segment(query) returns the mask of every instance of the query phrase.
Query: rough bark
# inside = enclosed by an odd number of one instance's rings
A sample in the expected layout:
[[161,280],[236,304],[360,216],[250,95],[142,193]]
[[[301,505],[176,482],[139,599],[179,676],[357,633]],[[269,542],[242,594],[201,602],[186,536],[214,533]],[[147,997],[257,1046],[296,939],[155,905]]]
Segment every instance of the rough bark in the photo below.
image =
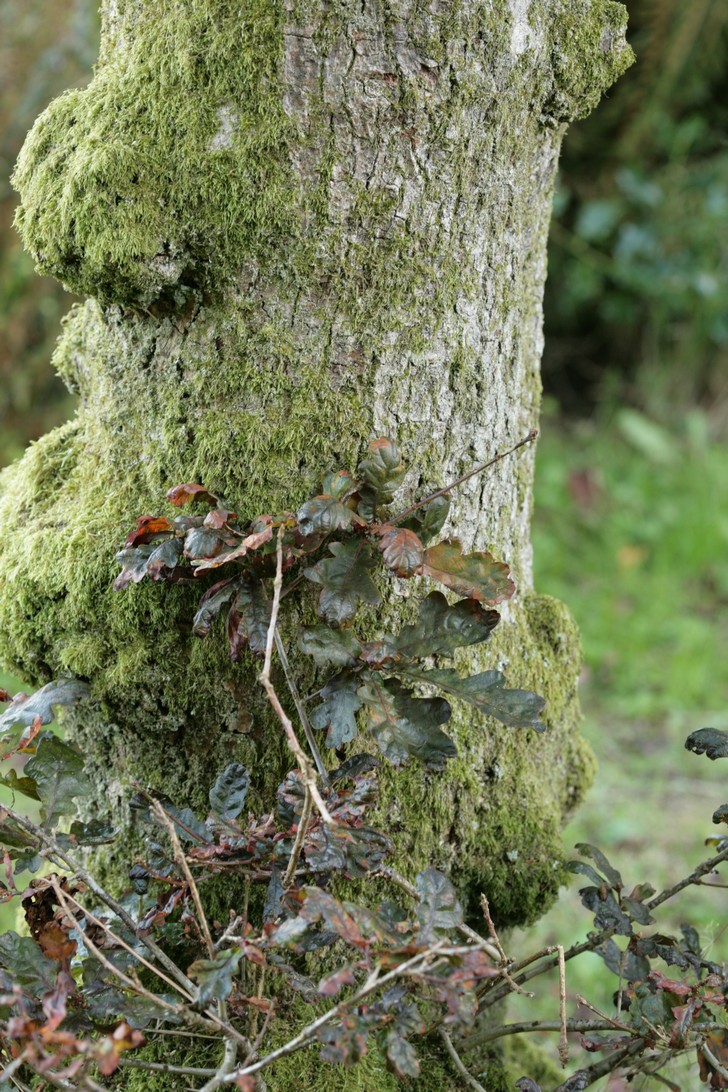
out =
[[[74,730],[97,770],[102,796],[117,801],[131,773],[179,798],[201,803],[217,769],[235,757],[251,766],[261,804],[290,762],[254,682],[258,664],[229,665],[221,638],[199,642],[188,635],[193,602],[186,590],[140,586],[120,596],[110,591],[118,542],[138,513],[159,510],[170,483],[200,480],[251,516],[302,501],[331,466],[354,466],[369,437],[395,435],[415,470],[406,482],[410,492],[441,485],[520,437],[537,424],[546,231],[558,148],[567,122],[587,112],[629,61],[622,6],[603,0],[511,0],[507,5],[464,0],[390,0],[325,3],[320,0],[105,0],[101,59],[91,86],[58,98],[35,124],[18,163],[19,227],[40,268],[92,298],[70,316],[54,358],[61,375],[82,397],[77,419],[42,439],[2,480],[0,643],[5,662],[32,682],[69,672],[91,679],[99,705]],[[429,862],[452,869],[467,898],[485,889],[500,924],[529,922],[547,907],[561,879],[559,827],[590,781],[593,760],[578,734],[579,637],[564,606],[532,592],[529,529],[533,456],[527,451],[457,492],[451,522],[468,547],[489,547],[512,564],[519,590],[497,638],[477,666],[508,666],[509,683],[545,694],[549,732],[540,738],[457,711],[453,726],[460,757],[435,778],[416,767],[384,775],[384,808],[400,834],[399,851],[409,870]],[[386,1088],[389,1078],[372,1070],[365,1087]],[[394,596],[385,611],[407,611],[405,596]],[[457,1087],[437,1066],[438,1087]]]

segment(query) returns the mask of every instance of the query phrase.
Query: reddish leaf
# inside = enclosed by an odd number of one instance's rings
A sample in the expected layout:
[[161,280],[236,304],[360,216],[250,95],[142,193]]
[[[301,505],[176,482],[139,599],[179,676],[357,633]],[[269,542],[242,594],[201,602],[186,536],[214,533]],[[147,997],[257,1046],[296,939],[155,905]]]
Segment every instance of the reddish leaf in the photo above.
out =
[[144,543],[148,543],[152,540],[154,536],[161,533],[170,532],[174,530],[173,526],[165,517],[156,517],[148,515],[144,515],[137,519],[137,525],[135,530],[129,534],[124,544],[126,548],[134,547]]
[[0,689],[0,703],[6,703],[11,701],[12,697],[9,692],[1,688]]
[[67,966],[68,962],[76,952],[77,946],[76,941],[70,938],[66,931],[56,921],[50,921],[38,935],[37,940],[44,954],[50,958],[59,961],[63,966]]
[[217,505],[218,498],[202,486],[192,483],[184,483],[170,489],[167,493],[166,497],[169,502],[178,507],[182,506],[193,501],[201,500],[213,506]]
[[226,526],[231,522],[237,519],[237,514],[226,509],[222,508],[215,508],[204,518],[203,526],[213,529],[220,529]]
[[419,538],[412,530],[385,524],[374,528],[374,532],[380,536],[379,548],[382,553],[386,566],[399,576],[408,577],[414,575],[423,563],[425,554],[423,544]]
[[424,559],[419,571],[421,575],[428,576],[450,588],[456,593],[492,606],[510,598],[514,593],[516,587],[510,578],[508,565],[497,561],[486,551],[463,554],[460,540],[455,539],[444,541],[424,551]]
[[68,971],[62,970],[58,975],[54,989],[43,997],[42,1006],[47,1022],[44,1028],[44,1032],[53,1031],[60,1025],[67,1015],[67,998],[75,992],[75,983]]
[[345,986],[354,985],[356,981],[352,967],[348,967],[337,971],[321,979],[318,988],[318,992],[323,996],[329,997],[334,996]]
[[107,1036],[100,1041],[95,1056],[95,1060],[102,1075],[107,1076],[113,1074],[118,1067],[121,1054],[127,1051],[136,1049],[144,1044],[145,1040],[141,1031],[131,1028],[129,1024],[122,1022],[116,1029],[112,1036]]
[[272,539],[273,533],[272,524],[247,536],[236,546],[232,549],[218,554],[213,558],[196,559],[192,562],[196,575],[207,570],[217,568],[232,561],[239,560],[248,553],[257,549]]

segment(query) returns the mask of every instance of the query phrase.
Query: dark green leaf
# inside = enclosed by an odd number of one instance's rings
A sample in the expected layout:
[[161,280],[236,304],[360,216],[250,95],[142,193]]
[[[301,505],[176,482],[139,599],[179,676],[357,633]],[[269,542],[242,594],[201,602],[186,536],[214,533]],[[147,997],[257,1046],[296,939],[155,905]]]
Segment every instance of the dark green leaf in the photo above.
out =
[[271,601],[267,599],[263,585],[260,581],[244,580],[240,587],[227,619],[227,630],[231,659],[237,662],[246,643],[253,653],[260,655],[265,653],[266,644],[271,615]]
[[411,1043],[393,1030],[388,1033],[387,1040],[387,1057],[398,1077],[403,1079],[408,1077],[415,1078],[419,1077],[420,1071],[420,1064],[416,1053]]
[[0,717],[0,732],[9,729],[18,723],[27,726],[32,724],[40,716],[42,725],[53,722],[53,707],[75,705],[89,695],[89,688],[87,684],[74,679],[62,679],[47,684],[30,696],[21,692],[16,695],[9,706]]
[[358,730],[356,714],[361,707],[362,702],[357,692],[359,681],[351,672],[342,672],[329,681],[320,691],[322,703],[313,710],[310,716],[311,723],[315,729],[327,729],[327,745],[332,748],[339,747],[355,738]]
[[330,666],[347,667],[354,665],[361,650],[360,642],[350,630],[334,630],[324,624],[299,628],[299,648],[307,655],[312,656],[318,667]]
[[415,574],[424,560],[424,546],[414,531],[404,528],[385,524],[375,528],[375,532],[379,537],[379,547],[386,565],[391,570],[398,576],[409,577]]
[[343,500],[352,495],[357,489],[358,484],[350,473],[344,470],[340,470],[326,475],[324,479],[322,493],[329,494],[337,500]]
[[575,848],[581,855],[592,859],[605,877],[611,886],[620,889],[624,886],[621,875],[609,862],[603,852],[593,845],[586,843],[576,843]]
[[26,763],[25,774],[35,780],[39,797],[42,803],[41,814],[45,825],[54,825],[61,816],[73,815],[77,811],[73,800],[90,792],[91,784],[84,770],[83,758],[78,752],[55,736],[47,735],[39,744],[36,753]]
[[496,611],[485,609],[473,599],[463,599],[451,606],[442,593],[433,590],[421,604],[418,623],[404,627],[394,641],[397,650],[404,656],[415,658],[437,655],[452,656],[456,648],[469,646],[486,641],[501,618]]
[[358,694],[367,707],[369,726],[385,756],[395,765],[404,764],[412,755],[432,769],[442,769],[448,759],[457,754],[454,742],[438,727],[449,720],[451,713],[450,705],[441,698],[416,698],[395,679],[384,681],[377,674],[372,674],[370,683],[359,688]]
[[369,443],[369,455],[357,466],[358,474],[374,493],[378,504],[390,503],[406,474],[397,445],[387,438],[379,438]]
[[544,699],[530,691],[505,688],[505,677],[499,672],[494,670],[483,672],[474,676],[461,678],[454,669],[449,668],[426,670],[410,666],[401,666],[400,670],[403,675],[433,686],[469,703],[483,713],[497,719],[508,726],[519,728],[531,728],[541,733],[546,727],[539,715],[545,707]]
[[623,912],[611,891],[605,891],[603,887],[587,887],[579,891],[583,905],[593,913],[595,924],[598,930],[607,929],[619,935],[632,936],[632,928],[629,917]]
[[184,555],[191,560],[198,561],[207,560],[218,556],[225,547],[225,534],[220,531],[203,527],[190,528],[184,539]]
[[376,564],[369,547],[362,541],[332,542],[328,548],[334,556],[323,560],[313,567],[304,570],[304,575],[310,580],[322,586],[318,612],[329,621],[338,624],[352,617],[360,601],[376,606],[380,601],[380,596],[369,574]]
[[20,936],[12,930],[0,934],[0,967],[8,971],[18,985],[27,989],[38,998],[52,989],[56,979],[57,965],[54,961],[46,957],[35,940],[27,936]]
[[515,590],[508,565],[497,561],[486,551],[463,554],[460,540],[454,539],[444,541],[426,550],[420,571],[422,575],[435,579],[460,595],[477,600],[491,606],[510,598]]
[[6,787],[12,792],[20,794],[35,800],[40,800],[37,784],[32,778],[25,776],[19,777],[16,770],[12,767],[5,773],[0,772],[0,783]]
[[357,879],[378,868],[384,859],[394,851],[394,845],[388,837],[379,831],[363,826],[354,827],[341,825],[329,826],[321,825],[311,832],[306,841],[304,851],[306,861],[314,872],[341,872],[349,878]]
[[380,763],[374,756],[367,754],[358,754],[352,756],[344,761],[337,769],[331,772],[329,776],[330,784],[333,785],[340,780],[349,779],[353,779],[379,767]]
[[214,812],[223,819],[234,819],[239,815],[243,808],[250,783],[250,775],[246,768],[238,763],[230,763],[218,776],[209,793],[210,804]]
[[329,533],[334,531],[348,528],[354,519],[361,524],[361,520],[352,509],[348,507],[335,497],[327,494],[322,494],[304,503],[297,513],[297,522],[302,535],[306,537],[319,532]]
[[621,977],[627,983],[646,979],[650,969],[649,961],[643,956],[634,954],[629,948],[624,952],[620,951],[614,940],[610,938],[593,950],[601,956],[609,970],[616,975]]
[[146,573],[152,581],[161,581],[166,579],[171,572],[176,569],[182,554],[182,542],[177,538],[169,538],[158,544],[154,545],[146,564]]
[[261,528],[253,531],[241,540],[229,535],[224,536],[221,540],[224,548],[209,555],[203,555],[195,558],[192,562],[197,577],[204,572],[221,567],[235,561],[240,561],[250,553],[255,551],[270,542],[273,536],[273,520],[271,516],[259,518],[255,523]]
[[239,577],[230,577],[216,583],[205,592],[200,601],[198,609],[193,620],[192,632],[195,636],[204,637],[208,635],[213,622],[224,605],[228,602],[239,586]]
[[282,915],[282,902],[285,892],[283,885],[283,877],[280,868],[274,864],[271,870],[271,875],[267,890],[263,911],[263,919],[264,923],[276,921]]
[[188,975],[198,984],[197,1005],[202,1009],[206,1009],[213,1000],[225,1000],[232,991],[234,978],[237,972],[242,954],[241,949],[227,949],[216,954],[213,959],[199,959],[188,968]]
[[135,547],[124,548],[115,555],[116,562],[122,566],[122,571],[117,577],[113,585],[114,590],[122,590],[132,583],[140,583],[146,575],[146,569],[147,563],[154,549],[154,545],[149,543]]
[[462,924],[463,918],[462,908],[452,883],[444,874],[433,868],[428,868],[416,876],[416,885],[420,899],[416,912],[420,927],[420,937],[425,943],[430,943],[439,936],[441,932],[446,933]]
[[686,739],[685,748],[697,754],[705,753],[711,760],[728,757],[728,733],[720,730],[709,727],[692,732]]
[[450,497],[447,493],[433,499],[429,504],[422,509],[422,523],[419,534],[425,546],[440,532],[446,521],[450,510]]
[[109,843],[113,841],[118,830],[110,824],[102,820],[93,820],[87,823],[75,821],[71,824],[69,835],[74,845],[95,846]]

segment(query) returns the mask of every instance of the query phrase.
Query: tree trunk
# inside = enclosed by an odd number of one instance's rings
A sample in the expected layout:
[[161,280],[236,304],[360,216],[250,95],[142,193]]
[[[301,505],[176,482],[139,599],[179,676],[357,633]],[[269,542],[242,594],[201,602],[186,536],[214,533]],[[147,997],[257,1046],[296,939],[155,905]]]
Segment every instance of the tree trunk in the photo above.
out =
[[[32,683],[68,672],[91,680],[98,705],[74,730],[96,771],[101,797],[117,802],[131,774],[183,801],[202,806],[214,774],[233,758],[249,765],[262,809],[291,761],[256,683],[257,662],[230,665],[221,636],[200,641],[189,636],[194,597],[185,589],[142,585],[113,594],[114,552],[138,514],[162,510],[165,489],[180,481],[201,481],[247,516],[300,504],[333,466],[354,467],[368,438],[395,436],[413,469],[406,482],[410,495],[441,485],[519,439],[537,424],[546,236],[558,149],[567,121],[586,113],[629,61],[622,6],[605,0],[430,0],[157,0],[104,0],[101,59],[90,87],[63,95],[37,120],[16,171],[21,235],[42,269],[92,299],[72,312],[54,358],[59,372],[82,399],[77,419],[43,438],[3,477],[0,624],[4,660]],[[546,696],[548,732],[539,737],[458,710],[451,723],[459,754],[442,776],[415,766],[383,774],[384,811],[399,834],[398,851],[409,873],[429,863],[449,869],[474,908],[485,890],[500,926],[530,921],[548,907],[561,880],[559,827],[590,781],[593,760],[577,732],[578,635],[563,605],[532,593],[529,533],[533,453],[527,449],[455,492],[451,523],[467,548],[488,547],[511,564],[519,588],[494,643],[473,664],[506,667],[510,685],[534,689]],[[385,621],[407,605],[396,596],[385,608]]]

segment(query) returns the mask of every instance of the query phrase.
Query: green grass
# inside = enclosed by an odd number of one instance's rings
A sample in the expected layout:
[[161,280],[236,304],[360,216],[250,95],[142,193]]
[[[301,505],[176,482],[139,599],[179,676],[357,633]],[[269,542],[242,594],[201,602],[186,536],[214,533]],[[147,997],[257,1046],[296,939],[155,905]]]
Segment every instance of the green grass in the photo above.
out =
[[[688,732],[703,726],[728,727],[728,446],[710,442],[708,420],[696,410],[687,414],[681,432],[669,432],[631,410],[623,410],[604,424],[582,423],[568,428],[547,412],[539,447],[534,528],[535,578],[537,590],[558,596],[569,605],[581,629],[586,657],[581,689],[586,732],[599,761],[598,780],[564,835],[567,848],[582,840],[600,846],[630,885],[647,880],[659,889],[685,876],[705,855],[704,837],[719,833],[710,820],[713,810],[728,799],[728,764],[712,763],[683,749]],[[713,960],[728,958],[725,930],[725,891],[693,887],[661,911],[657,924],[662,931],[676,931],[686,919],[698,928]],[[570,944],[586,935],[592,919],[579,903],[576,881],[534,931],[512,937],[510,947],[520,955],[548,943]],[[578,993],[609,1012],[616,981],[597,956],[587,955],[569,964],[567,979],[570,1015],[575,1012]],[[521,1019],[555,1018],[558,1012],[556,985],[549,981],[534,1000],[519,998],[513,1006]],[[696,1087],[695,1071],[683,1087]]]

